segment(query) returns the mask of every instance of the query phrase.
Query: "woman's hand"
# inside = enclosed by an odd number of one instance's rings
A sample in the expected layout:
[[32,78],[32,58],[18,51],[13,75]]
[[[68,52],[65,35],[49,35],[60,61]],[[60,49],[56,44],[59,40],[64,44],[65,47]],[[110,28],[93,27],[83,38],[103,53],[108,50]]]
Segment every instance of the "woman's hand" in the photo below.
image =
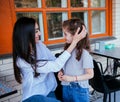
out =
[[64,81],[62,80],[63,72],[64,71],[59,71],[58,74],[58,78],[60,81]]
[[85,38],[86,34],[87,34],[85,26],[82,26],[83,29],[82,30],[78,35],[78,33],[80,29],[81,28],[78,28],[74,36],[73,37],[73,42],[77,42],[76,43],[80,41],[81,39]]
[[81,28],[78,28],[74,36],[73,35],[73,40],[71,44],[68,48],[67,50],[70,54],[76,46],[76,45],[81,39],[85,38],[86,34],[87,34],[86,31],[85,26],[82,26],[83,28],[80,34],[78,34],[78,33],[80,29]]

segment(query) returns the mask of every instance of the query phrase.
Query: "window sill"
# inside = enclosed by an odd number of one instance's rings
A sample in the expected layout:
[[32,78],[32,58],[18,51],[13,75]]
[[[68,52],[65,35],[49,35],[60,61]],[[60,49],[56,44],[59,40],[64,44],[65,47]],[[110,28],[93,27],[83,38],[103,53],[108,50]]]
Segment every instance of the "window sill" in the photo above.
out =
[[97,41],[107,41],[116,40],[118,38],[114,37],[101,37],[103,38],[98,38],[90,39],[90,44],[93,44]]

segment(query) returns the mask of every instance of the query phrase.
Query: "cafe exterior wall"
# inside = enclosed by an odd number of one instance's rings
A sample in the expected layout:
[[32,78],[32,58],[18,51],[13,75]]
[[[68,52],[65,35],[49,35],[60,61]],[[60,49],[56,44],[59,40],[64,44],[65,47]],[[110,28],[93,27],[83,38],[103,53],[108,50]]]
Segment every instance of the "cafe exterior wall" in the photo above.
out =
[[116,43],[115,41],[116,46],[120,46],[120,0],[113,0],[113,35],[118,39]]
[[[20,102],[21,100],[22,91],[21,90],[21,85],[20,85],[15,81],[13,73],[13,66],[12,57],[6,58],[2,57],[4,58],[0,58],[0,80],[4,80],[8,82],[10,84],[19,91],[16,94],[0,99],[0,102]],[[120,16],[120,0],[113,0],[113,7],[112,11],[113,11],[112,15],[113,21],[113,36],[117,38],[117,39],[109,41],[106,42],[108,43],[114,43],[116,47],[117,46],[120,46],[120,18],[119,20]],[[106,59],[101,57],[96,56],[92,56],[96,59],[103,62],[103,63],[105,67],[106,61]],[[55,53],[59,51],[58,50],[52,50],[54,54]],[[94,50],[94,44],[93,44],[91,46]],[[59,50],[60,52],[60,49]]]

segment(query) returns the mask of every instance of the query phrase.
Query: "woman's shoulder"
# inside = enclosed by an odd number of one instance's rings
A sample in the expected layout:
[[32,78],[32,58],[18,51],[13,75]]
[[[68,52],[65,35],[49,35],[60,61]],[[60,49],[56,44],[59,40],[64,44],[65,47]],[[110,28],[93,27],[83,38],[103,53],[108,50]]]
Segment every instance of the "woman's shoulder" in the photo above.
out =
[[23,67],[31,67],[31,66],[28,62],[23,59],[19,57],[17,58],[17,62],[16,62],[18,67],[22,68]]

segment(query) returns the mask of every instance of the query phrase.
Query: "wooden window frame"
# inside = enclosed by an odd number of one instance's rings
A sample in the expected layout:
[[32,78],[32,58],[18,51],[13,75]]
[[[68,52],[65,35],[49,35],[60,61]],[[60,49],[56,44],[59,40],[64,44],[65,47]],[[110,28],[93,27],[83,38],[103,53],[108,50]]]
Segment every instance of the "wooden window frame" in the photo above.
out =
[[[102,8],[103,7],[97,8],[99,7],[95,8],[91,8],[90,5],[90,0],[88,0],[88,8],[84,7],[76,8],[75,7],[73,8],[71,7],[70,0],[67,0],[67,7],[65,8],[47,8],[45,4],[45,1],[44,0],[40,0],[42,1],[41,5],[42,3],[42,8],[16,8],[15,11],[18,12],[42,12],[43,16],[44,20],[43,18],[44,32],[44,42],[47,44],[52,44],[64,42],[64,39],[54,40],[48,40],[48,36],[47,23],[46,13],[49,12],[67,12],[68,14],[68,19],[72,18],[71,17],[71,12],[76,11],[88,11],[88,22],[90,38],[97,38],[101,37],[112,36],[112,28],[111,30],[112,26],[112,0],[106,0],[106,7]],[[102,34],[96,34],[92,35],[92,31],[90,30],[92,30],[91,26],[92,28],[91,21],[92,23],[91,18],[92,20],[91,15],[91,11],[93,10],[98,10],[100,11],[105,10],[106,14],[106,32]]]

